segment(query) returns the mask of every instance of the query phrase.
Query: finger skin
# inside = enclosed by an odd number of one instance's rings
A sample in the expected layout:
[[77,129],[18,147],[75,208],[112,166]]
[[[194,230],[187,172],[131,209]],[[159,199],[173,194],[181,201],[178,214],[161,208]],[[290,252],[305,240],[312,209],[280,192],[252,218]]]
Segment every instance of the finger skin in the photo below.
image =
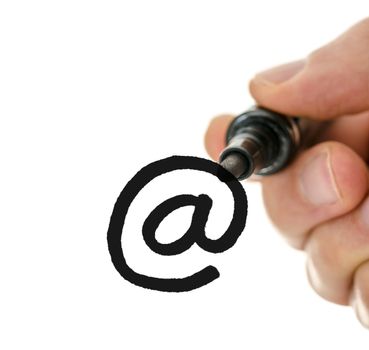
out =
[[[307,270],[310,283],[316,292],[324,298],[335,303],[346,305],[349,303],[353,278],[355,271],[358,267],[369,259],[369,228],[364,225],[360,213],[360,208],[339,218],[325,223],[315,228],[310,235],[305,248],[308,257],[307,262]],[[364,292],[368,294],[369,290]]]
[[[304,152],[288,167],[275,175],[262,178],[263,195],[266,208],[273,222],[278,229],[293,246],[301,249],[306,239],[308,232],[317,225],[338,216],[342,215],[355,208],[366,194],[368,187],[368,182],[366,166],[362,159],[348,147],[336,142],[327,142],[319,144]],[[301,190],[300,179],[301,173],[308,162],[316,155],[323,152],[328,152],[336,183],[342,198],[335,205],[315,206],[306,201]],[[225,145],[225,132],[233,116],[215,118],[211,123],[205,138],[205,144],[210,155],[217,160],[219,154]]]
[[369,161],[369,111],[366,111],[359,114],[341,117],[332,122],[331,121],[329,128],[326,128],[314,141],[317,143],[325,141],[337,141],[348,146],[366,161]]
[[369,19],[366,19],[351,28],[345,33],[332,42],[313,52],[305,59],[303,68],[294,75],[286,80],[275,83],[265,78],[263,73],[257,74],[251,81],[249,85],[250,92],[259,105],[266,107],[284,114],[319,119],[329,119],[348,114],[355,114],[369,109]]
[[357,316],[357,317],[364,327],[369,328],[369,261],[367,261],[358,267],[355,273],[353,284],[351,303]]
[[[265,177],[262,181],[263,195],[266,208],[271,220],[292,246],[302,249],[309,233],[316,226],[351,211],[362,201],[368,190],[368,177],[366,167],[362,159],[346,146],[336,142],[324,142],[305,151],[285,170],[272,176]],[[306,195],[301,187],[302,172],[309,166],[312,159],[323,152],[327,152],[336,187],[339,193],[339,197],[336,202],[332,203],[317,205],[306,199]],[[317,172],[310,180],[313,184],[326,180],[321,178],[325,174]]]
[[[291,244],[298,248],[305,249],[307,253],[307,270],[310,282],[317,293],[326,299],[341,304],[348,304],[350,300],[361,323],[369,328],[369,225],[364,225],[360,209],[368,191],[368,171],[364,161],[369,159],[369,18],[360,22],[335,40],[310,54],[306,59],[279,68],[277,77],[274,81],[266,78],[265,72],[257,74],[250,83],[249,88],[258,105],[269,108],[286,115],[305,117],[318,120],[335,119],[329,128],[315,140],[319,144],[301,153],[289,167],[274,175],[262,179],[263,194],[267,210],[273,222]],[[205,141],[206,147],[211,157],[216,160],[225,145],[225,132],[231,120],[229,116],[217,119],[210,124]],[[313,159],[319,159],[320,168],[310,167]],[[325,197],[324,201],[312,199],[311,193],[319,197],[319,193]],[[317,170],[306,172],[309,167]]]
[[226,131],[229,125],[234,118],[234,116],[230,115],[221,115],[216,117],[211,120],[205,135],[204,144],[205,142],[205,147],[207,151],[211,158],[217,161],[220,154],[226,145]]

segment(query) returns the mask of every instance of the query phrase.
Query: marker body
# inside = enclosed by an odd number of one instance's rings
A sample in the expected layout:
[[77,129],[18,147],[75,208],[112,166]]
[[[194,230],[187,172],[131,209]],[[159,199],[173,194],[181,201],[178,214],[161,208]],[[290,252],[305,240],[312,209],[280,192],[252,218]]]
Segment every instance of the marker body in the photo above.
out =
[[278,113],[259,107],[254,107],[249,110],[236,117],[229,127],[226,136],[226,147],[221,154],[219,161],[224,167],[235,175],[240,180],[247,178],[254,173],[260,175],[267,175],[272,174],[280,170],[286,166],[296,153],[301,144],[301,135],[310,123],[296,117],[288,117]]

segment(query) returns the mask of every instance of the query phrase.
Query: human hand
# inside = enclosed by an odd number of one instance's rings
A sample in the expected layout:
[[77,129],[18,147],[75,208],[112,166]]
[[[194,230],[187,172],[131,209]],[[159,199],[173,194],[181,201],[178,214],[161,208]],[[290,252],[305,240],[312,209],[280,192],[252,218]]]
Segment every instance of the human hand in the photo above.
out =
[[[369,18],[362,21],[332,42],[310,54],[306,59],[285,65],[258,74],[250,81],[250,92],[259,105],[287,115],[311,118],[317,120],[332,120],[332,124],[320,135],[315,145],[299,154],[289,167],[274,175],[262,179],[263,196],[267,210],[272,220],[292,246],[307,252],[307,272],[310,283],[316,292],[324,298],[334,303],[353,306],[357,316],[364,326],[369,327],[369,181],[367,163],[369,159]],[[233,116],[221,116],[212,120],[206,133],[205,144],[210,157],[217,160],[225,144],[225,132]]]

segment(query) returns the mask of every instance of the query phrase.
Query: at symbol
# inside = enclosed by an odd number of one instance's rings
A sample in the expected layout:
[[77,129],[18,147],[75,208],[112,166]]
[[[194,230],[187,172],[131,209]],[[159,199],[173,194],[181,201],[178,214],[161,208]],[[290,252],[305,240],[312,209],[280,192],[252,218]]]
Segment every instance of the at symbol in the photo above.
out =
[[[190,195],[181,195],[168,199],[155,208],[145,221],[143,228],[143,236],[146,243],[154,252],[163,255],[173,255],[182,253],[196,243],[204,250],[215,253],[223,252],[233,246],[244,229],[247,215],[247,196],[241,184],[228,172],[217,163],[201,158],[186,156],[173,156],[152,163],[143,168],[130,180],[122,191],[117,200],[112,213],[107,236],[109,250],[113,264],[122,277],[134,284],[145,288],[171,292],[179,292],[188,291],[205,285],[219,277],[219,271],[213,266],[208,266],[190,276],[183,278],[158,278],[140,274],[131,269],[126,262],[121,243],[121,237],[125,219],[130,205],[141,189],[153,179],[165,173],[176,170],[189,169],[207,172],[215,176],[227,186],[233,195],[234,203],[233,217],[226,231],[219,239],[213,240],[206,237],[205,232],[205,225],[213,202],[207,195],[202,194],[197,197]],[[166,244],[159,243],[155,237],[155,232],[161,221],[174,210],[192,204],[195,208],[190,227],[184,235],[176,241]]]

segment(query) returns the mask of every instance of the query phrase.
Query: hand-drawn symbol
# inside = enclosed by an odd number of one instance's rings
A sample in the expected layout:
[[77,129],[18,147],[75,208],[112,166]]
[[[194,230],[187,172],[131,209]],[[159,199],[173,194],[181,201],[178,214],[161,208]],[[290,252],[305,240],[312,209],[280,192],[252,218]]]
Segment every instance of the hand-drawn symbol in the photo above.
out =
[[[149,164],[143,168],[129,181],[120,194],[116,202],[111,217],[107,237],[109,250],[113,264],[122,277],[135,285],[160,291],[175,292],[189,291],[204,286],[219,277],[219,271],[213,266],[208,266],[190,276],[183,278],[158,278],[139,274],[129,267],[124,256],[121,241],[123,227],[130,204],[145,185],[158,176],[175,170],[188,169],[203,171],[215,176],[227,186],[233,195],[234,203],[233,217],[226,231],[220,238],[213,240],[206,237],[205,227],[212,204],[211,198],[204,194],[198,196],[188,195],[179,195],[171,198],[158,205],[149,215],[143,225],[142,232],[145,243],[155,252],[162,255],[174,255],[182,253],[188,249],[195,243],[203,249],[209,252],[216,253],[224,252],[234,245],[245,227],[247,215],[247,196],[240,182],[230,173],[216,163],[206,159],[188,156],[172,156]],[[176,241],[166,244],[158,242],[155,237],[156,230],[163,219],[176,209],[193,204],[195,208],[190,226],[186,233]]]

